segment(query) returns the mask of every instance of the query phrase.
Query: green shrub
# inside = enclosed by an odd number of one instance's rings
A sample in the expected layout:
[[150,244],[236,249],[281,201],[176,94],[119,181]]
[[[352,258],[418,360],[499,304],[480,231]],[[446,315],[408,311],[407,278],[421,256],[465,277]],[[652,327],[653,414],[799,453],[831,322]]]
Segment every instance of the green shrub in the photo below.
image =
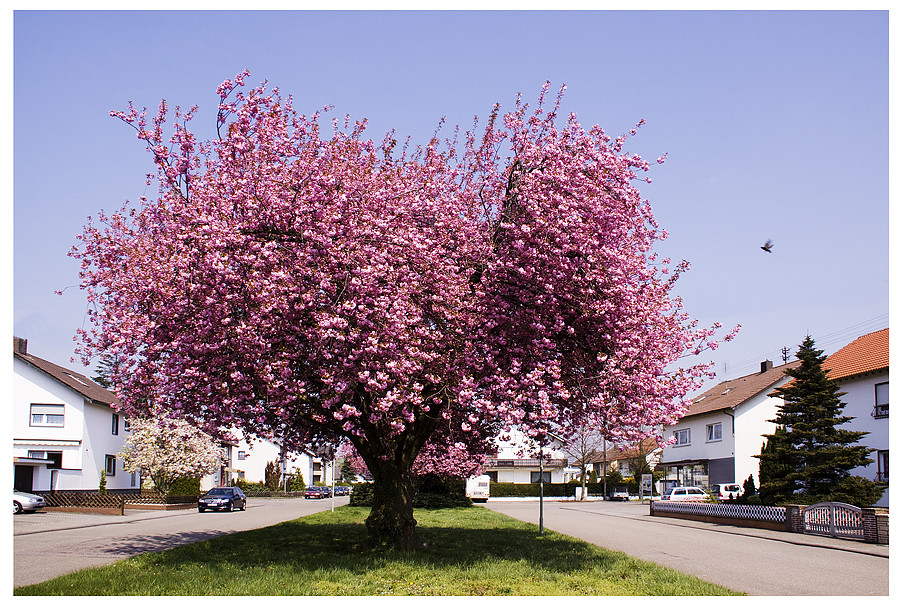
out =
[[175,480],[171,485],[168,494],[172,496],[194,496],[200,494],[200,479],[198,478],[183,477]]
[[269,491],[265,484],[258,482],[251,482],[241,479],[234,481],[235,485],[245,492],[256,492]]
[[[413,507],[421,509],[437,509],[463,507],[472,507],[473,503],[465,494],[465,480],[444,479],[436,475],[429,474],[417,478],[417,488],[413,500]],[[370,483],[354,484],[350,497],[350,506],[372,507],[374,498],[374,484]]]
[[302,474],[300,471],[296,471],[290,478],[288,485],[288,490],[294,492],[305,491],[306,485]]
[[268,489],[273,491],[279,489],[280,477],[280,471],[276,463],[271,461],[266,464],[264,475],[265,475],[265,485]]
[[[536,497],[540,496],[540,483],[527,484],[503,482],[499,483],[492,482],[490,485],[490,495],[494,497]],[[575,492],[575,487],[580,487],[580,483],[575,486],[565,483],[544,483],[544,497],[573,496]],[[587,483],[586,487],[589,495],[602,495],[603,487],[602,483]]]
[[349,506],[371,507],[373,504],[374,484],[370,483],[354,484],[350,497]]

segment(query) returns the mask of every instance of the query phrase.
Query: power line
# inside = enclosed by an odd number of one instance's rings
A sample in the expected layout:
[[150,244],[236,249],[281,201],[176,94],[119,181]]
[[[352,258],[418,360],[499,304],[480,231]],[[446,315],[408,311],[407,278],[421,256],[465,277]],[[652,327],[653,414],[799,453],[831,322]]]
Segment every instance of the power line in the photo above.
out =
[[[837,345],[839,349],[861,336],[888,327],[889,314],[886,313],[842,329],[818,336],[812,336],[818,349],[824,350],[826,354],[830,354],[831,347]],[[783,346],[735,364],[724,361],[716,365],[721,365],[731,377],[739,377],[751,372],[763,361],[776,359],[783,360]],[[795,349],[797,345],[793,345],[791,352]]]

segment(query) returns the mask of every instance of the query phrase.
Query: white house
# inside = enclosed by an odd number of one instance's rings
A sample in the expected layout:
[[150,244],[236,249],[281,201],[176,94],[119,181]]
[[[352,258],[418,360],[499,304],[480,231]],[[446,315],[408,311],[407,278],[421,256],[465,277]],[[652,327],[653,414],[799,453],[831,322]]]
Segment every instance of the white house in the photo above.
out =
[[[488,475],[492,481],[502,483],[536,483],[540,481],[542,465],[535,452],[534,457],[525,457],[525,447],[527,443],[524,435],[515,429],[510,435],[509,440],[499,442],[497,453],[494,457],[488,458],[487,464],[484,474]],[[543,478],[544,483],[565,483],[568,479],[565,471],[568,464],[568,460],[556,441],[549,445],[544,447]]]
[[[828,372],[829,378],[838,381],[844,394],[841,399],[845,406],[842,414],[854,417],[844,427],[856,431],[868,432],[859,442],[875,450],[870,456],[873,461],[870,465],[852,470],[851,474],[886,483],[889,477],[889,329],[886,328],[860,337],[828,357],[823,366]],[[889,506],[889,494],[886,490],[876,506]]]
[[12,411],[14,483],[16,490],[43,492],[57,490],[73,490],[96,491],[100,486],[102,471],[106,476],[106,489],[111,490],[140,489],[140,478],[135,474],[125,472],[116,457],[129,433],[126,422],[113,408],[117,397],[88,377],[27,353],[27,340],[14,338],[13,406]]
[[[249,438],[243,435],[239,442],[226,445],[227,463],[223,470],[223,477],[216,478],[209,476],[201,481],[201,486],[204,490],[213,485],[226,485],[238,479],[254,482],[264,482],[266,465],[271,462],[278,465],[282,483],[285,475],[302,474],[305,485],[331,485],[333,476],[333,467],[331,461],[324,461],[310,451],[290,452],[286,450],[274,439]],[[233,434],[240,436],[239,431]]]
[[764,440],[762,435],[774,433],[775,425],[769,421],[774,419],[784,400],[769,394],[790,380],[783,372],[799,364],[795,362],[775,367],[770,360],[761,364],[759,372],[720,383],[694,399],[686,416],[673,426],[664,428],[665,438],[674,438],[674,443],[664,446],[657,469],[666,472],[661,482],[661,492],[674,485],[696,485],[707,487],[713,484],[733,482],[743,483],[751,474],[759,484],[759,462],[754,456],[759,454]]

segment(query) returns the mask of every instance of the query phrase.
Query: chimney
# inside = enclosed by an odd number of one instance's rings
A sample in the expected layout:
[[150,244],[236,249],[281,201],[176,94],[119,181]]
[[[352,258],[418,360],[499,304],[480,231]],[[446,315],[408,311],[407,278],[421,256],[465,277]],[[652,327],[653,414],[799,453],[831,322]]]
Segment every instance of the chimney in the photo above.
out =
[[19,338],[14,336],[14,352],[24,355],[27,354],[27,339]]
[[760,363],[760,372],[761,374],[773,369],[773,362],[769,360],[767,360]]

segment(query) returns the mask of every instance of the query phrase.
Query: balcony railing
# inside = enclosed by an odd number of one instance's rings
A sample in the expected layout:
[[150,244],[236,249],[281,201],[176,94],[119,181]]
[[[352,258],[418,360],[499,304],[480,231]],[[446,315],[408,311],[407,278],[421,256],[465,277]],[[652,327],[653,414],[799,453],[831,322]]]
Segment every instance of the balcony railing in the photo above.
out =
[[[540,466],[540,459],[510,459],[488,458],[486,463],[488,468],[536,468]],[[568,459],[544,459],[544,468],[561,468],[568,466]]]
[[873,416],[876,418],[885,418],[889,417],[889,404],[883,404],[881,405],[876,405],[873,412]]

